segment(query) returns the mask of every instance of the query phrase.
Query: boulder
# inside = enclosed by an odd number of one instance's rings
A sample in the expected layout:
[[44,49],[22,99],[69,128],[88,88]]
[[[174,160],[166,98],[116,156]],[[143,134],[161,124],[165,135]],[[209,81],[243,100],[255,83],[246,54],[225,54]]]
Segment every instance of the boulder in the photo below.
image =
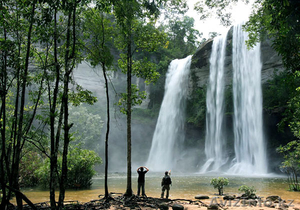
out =
[[212,204],[214,205],[209,205],[207,208],[207,210],[218,210],[219,209],[218,205],[216,205]]
[[209,199],[209,196],[205,195],[199,195],[195,196],[195,199]]
[[265,199],[267,200],[274,201],[272,202],[277,201],[281,201],[281,197],[280,196],[272,195],[274,196],[269,196]]
[[223,197],[223,200],[233,200],[237,197],[234,195],[227,195]]
[[175,210],[184,210],[184,206],[183,206],[179,204],[175,204],[177,203],[173,204],[172,209]]
[[168,210],[169,208],[168,204],[166,203],[163,203],[159,204],[159,209],[162,210]]

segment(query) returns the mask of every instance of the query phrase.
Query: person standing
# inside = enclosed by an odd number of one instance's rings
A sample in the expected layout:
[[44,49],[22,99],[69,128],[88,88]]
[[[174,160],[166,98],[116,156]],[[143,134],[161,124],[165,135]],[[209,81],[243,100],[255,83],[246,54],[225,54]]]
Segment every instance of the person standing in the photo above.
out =
[[145,193],[145,174],[150,170],[147,167],[143,166],[142,166],[137,169],[138,177],[138,187],[137,196],[140,196],[140,188],[142,188],[142,196],[146,196]]
[[170,186],[172,183],[171,179],[169,175],[170,175],[170,172],[166,171],[165,174],[165,175],[162,179],[161,185],[162,187],[161,199],[162,197],[163,199],[164,195],[165,189],[166,191],[166,199],[168,199],[169,195]]

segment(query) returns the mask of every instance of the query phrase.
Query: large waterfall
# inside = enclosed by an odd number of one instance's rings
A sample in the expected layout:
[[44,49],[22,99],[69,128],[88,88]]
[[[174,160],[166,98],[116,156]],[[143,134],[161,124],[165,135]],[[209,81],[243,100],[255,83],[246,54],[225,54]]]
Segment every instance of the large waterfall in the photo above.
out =
[[206,130],[205,147],[206,161],[200,170],[200,174],[212,171],[217,171],[229,174],[242,175],[262,175],[267,173],[267,167],[266,148],[263,132],[262,103],[261,74],[262,64],[260,58],[260,44],[258,44],[252,49],[248,50],[245,42],[248,38],[248,34],[242,30],[242,24],[233,27],[232,54],[233,78],[232,77],[234,111],[233,116],[234,152],[234,156],[229,156],[226,152],[227,140],[224,131],[224,91],[225,87],[224,76],[224,64],[226,48],[226,36],[219,37],[214,39],[210,61],[210,75],[207,88],[207,93],[206,104],[207,108],[206,119]]
[[228,172],[235,174],[267,174],[267,167],[266,152],[263,133],[262,102],[261,77],[261,70],[262,64],[260,58],[260,44],[258,44],[252,49],[248,51],[245,41],[248,37],[247,33],[243,31],[241,25],[234,26],[233,35],[233,87],[234,109],[234,138],[235,158],[233,161],[233,165]]
[[224,100],[224,89],[225,85],[224,78],[224,65],[227,33],[226,35],[220,36],[214,39],[212,49],[210,60],[210,74],[207,89],[206,105],[207,109],[206,114],[206,129],[205,146],[206,162],[201,169],[201,173],[209,171],[214,171],[219,170],[221,166],[227,162],[225,155],[224,145],[225,145],[226,138],[223,132]]
[[[172,169],[177,157],[179,158],[178,151],[177,151],[182,144],[184,139],[183,132],[184,134],[185,108],[185,100],[187,95],[188,83],[188,78],[192,56],[189,56],[184,59],[177,60],[179,59],[174,60],[170,63],[166,77],[164,98],[161,106],[158,119],[152,141],[152,145],[150,151],[147,163],[147,167],[151,168],[151,171],[164,171]],[[174,153],[178,153],[176,157]]]

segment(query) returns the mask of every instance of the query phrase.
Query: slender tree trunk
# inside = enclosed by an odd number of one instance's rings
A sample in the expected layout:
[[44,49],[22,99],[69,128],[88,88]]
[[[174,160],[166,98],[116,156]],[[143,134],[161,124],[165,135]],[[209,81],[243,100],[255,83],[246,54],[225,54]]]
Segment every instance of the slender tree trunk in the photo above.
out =
[[[17,136],[17,134],[18,126],[17,128],[19,116],[18,111],[20,95],[20,89],[21,83],[20,79],[21,71],[21,67],[20,60],[18,60],[14,66],[16,69],[16,81],[17,85],[16,90],[15,104],[14,109],[14,116],[12,119],[12,127],[8,145],[7,150],[7,167],[6,165],[8,176],[9,186],[13,187],[13,180],[15,156],[15,148]],[[22,39],[19,33],[19,29],[16,32],[16,40],[18,41],[17,50],[17,56],[21,58],[21,39]],[[15,5],[15,6],[17,13],[16,18],[16,22],[19,22],[20,17],[18,11],[18,4]],[[8,192],[8,198],[6,199],[10,199],[12,196],[12,192],[10,189]]]
[[[62,167],[60,185],[60,190],[59,201],[58,205],[59,209],[62,209],[65,196],[65,192],[67,180],[68,165],[67,163],[68,157],[67,159],[69,144],[70,140],[69,131],[73,124],[69,125],[68,120],[69,115],[68,110],[68,97],[69,85],[70,75],[74,67],[75,54],[76,42],[76,10],[77,4],[81,1],[76,1],[78,2],[74,2],[72,10],[69,11],[68,21],[67,38],[66,44],[65,63],[64,89],[62,105],[64,110],[64,141],[63,154]],[[71,19],[72,21],[72,35],[71,32]],[[71,47],[71,36],[73,41]],[[70,63],[73,59],[73,63],[71,66]],[[72,50],[70,54],[70,49]]]
[[[17,140],[16,148],[15,153],[15,158],[13,164],[13,174],[12,176],[14,177],[13,184],[13,188],[19,191],[19,168],[21,149],[21,143],[23,136],[23,121],[24,115],[25,99],[25,95],[27,83],[27,79],[29,63],[30,52],[31,40],[31,35],[33,24],[34,13],[35,13],[36,0],[35,0],[32,5],[30,24],[27,37],[27,48],[25,62],[24,71],[22,75],[22,80],[21,101],[20,107],[18,127]],[[22,209],[23,207],[22,201],[22,197],[18,194],[16,194],[16,200],[18,207],[18,209]]]
[[[1,148],[0,177],[0,181],[2,193],[2,198],[1,202],[0,209],[5,209],[6,204],[7,206],[8,200],[6,194],[6,190],[5,185],[7,181],[7,175],[6,171],[10,169],[6,168],[5,170],[5,165],[8,166],[8,164],[6,152],[6,136],[5,132],[6,122],[6,100],[7,90],[6,92],[7,84],[7,49],[5,49],[1,60],[3,62],[1,72],[2,72],[1,77],[0,93],[1,97],[1,104],[0,117],[2,120],[2,122],[0,122],[1,142]],[[4,26],[4,41],[8,40],[7,39],[6,30]]]
[[68,123],[68,88],[69,78],[69,74],[66,74],[64,80],[64,88],[63,101],[62,105],[64,110],[64,138],[63,155],[62,166],[60,182],[60,190],[58,207],[59,209],[63,209],[63,204],[65,196],[65,191],[67,184],[67,166],[68,168],[67,161],[68,149],[70,140],[69,137],[69,130],[71,127]]
[[64,208],[63,207],[63,203],[65,196],[65,191],[67,179],[67,159],[69,140],[69,135],[68,114],[68,93],[69,73],[69,52],[70,48],[71,28],[71,20],[72,14],[70,10],[68,15],[67,36],[66,45],[65,62],[65,66],[64,85],[64,89],[62,101],[62,105],[64,112],[64,139],[63,154],[62,167],[60,181],[60,189],[58,207],[60,209]]
[[[110,109],[109,107],[110,103],[109,99],[108,82],[106,71],[106,63],[105,61],[101,64],[105,82],[106,95],[107,115],[106,129],[105,144],[105,182],[105,198],[107,198],[109,197],[108,184],[108,142],[110,127]],[[103,21],[104,21],[103,13],[101,13],[101,19],[102,35],[101,48],[104,49],[105,39],[105,29]]]
[[55,74],[55,85],[53,93],[53,96],[51,96],[50,82],[48,82],[48,88],[50,108],[50,134],[51,144],[50,167],[50,181],[49,185],[50,191],[50,198],[51,210],[56,210],[55,191],[58,173],[57,172],[57,158],[59,145],[60,133],[61,129],[62,119],[63,110],[60,110],[60,112],[57,131],[55,136],[55,124],[57,100],[59,90],[60,74],[60,67],[58,63],[57,41],[58,37],[57,32],[57,8],[55,8],[54,13],[54,52]]
[[131,105],[132,107],[131,100],[132,95],[131,84],[132,62],[131,47],[131,37],[132,36],[128,35],[127,46],[127,189],[125,194],[126,196],[130,196],[133,194],[132,189],[131,169]]
[[107,125],[105,141],[105,198],[107,198],[109,197],[108,184],[108,141],[110,126],[110,117],[109,100],[108,83],[106,72],[106,69],[105,64],[102,64],[103,73],[105,81],[106,94],[107,112]]

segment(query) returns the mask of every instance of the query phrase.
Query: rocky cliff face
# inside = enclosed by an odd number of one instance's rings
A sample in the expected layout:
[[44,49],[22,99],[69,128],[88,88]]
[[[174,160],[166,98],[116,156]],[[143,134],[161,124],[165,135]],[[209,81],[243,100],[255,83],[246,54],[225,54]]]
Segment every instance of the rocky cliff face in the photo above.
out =
[[[209,74],[210,63],[209,61],[211,53],[213,40],[209,40],[203,44],[192,57],[191,71],[190,82],[190,91],[194,88],[206,86],[208,80]],[[279,71],[283,70],[283,66],[280,58],[277,54],[271,47],[271,40],[267,40],[261,43],[261,58],[263,66],[262,67],[262,73],[261,77],[262,81],[262,84],[265,84],[273,75],[275,69],[279,70]],[[225,77],[226,85],[230,85],[232,81],[232,28],[228,31],[227,40],[226,52],[225,65]]]
[[[206,95],[206,86],[209,80],[210,66],[210,57],[212,49],[213,40],[209,40],[202,45],[192,57],[192,61],[189,80],[189,92],[187,112],[186,142],[191,141],[190,145],[202,145],[202,150],[197,151],[193,156],[198,156],[198,160],[205,159],[204,151],[205,139],[205,133],[206,105],[205,101]],[[232,111],[232,95],[226,94],[233,91],[231,86],[233,74],[232,59],[232,36],[233,28],[230,29],[227,36],[225,63],[225,67],[224,71],[226,88],[225,93],[227,100],[225,98],[226,114],[224,117],[224,121],[227,139],[234,139],[232,128],[233,124]],[[277,53],[271,46],[271,40],[266,40],[260,44],[261,52],[261,60],[262,64],[261,79],[262,88],[268,88],[268,81],[274,77],[275,71],[280,72],[284,70],[281,57]],[[277,124],[281,121],[280,117],[275,114],[264,111],[263,114],[264,128],[264,132],[266,139],[268,157],[271,161],[269,166],[272,171],[276,171],[281,160],[280,158],[274,158],[269,155],[274,154],[275,150],[278,145],[274,145],[274,141],[281,141],[283,136],[278,131]],[[194,116],[202,116],[197,118]],[[229,147],[233,147],[233,145],[229,145]]]

